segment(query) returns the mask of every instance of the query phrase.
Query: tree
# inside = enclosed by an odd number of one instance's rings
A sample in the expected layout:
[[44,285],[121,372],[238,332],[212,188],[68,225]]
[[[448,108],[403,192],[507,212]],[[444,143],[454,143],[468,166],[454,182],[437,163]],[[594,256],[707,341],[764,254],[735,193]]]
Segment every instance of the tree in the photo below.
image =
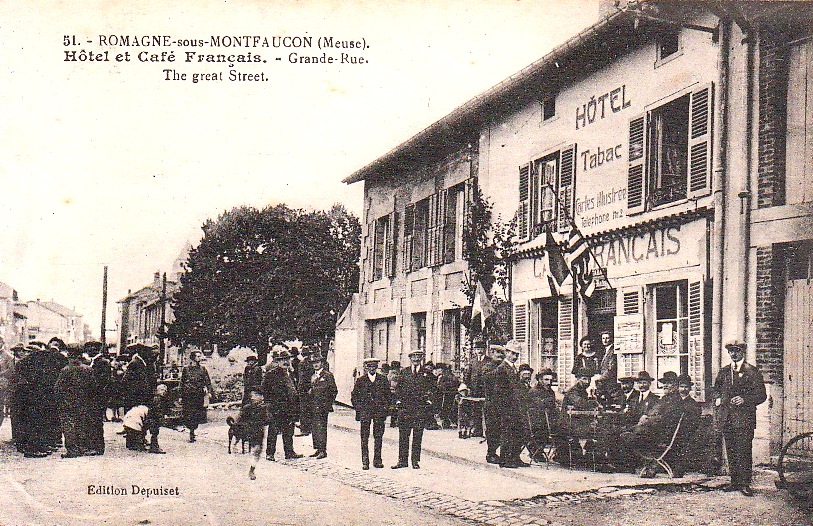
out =
[[248,346],[264,353],[269,343],[298,339],[308,344],[323,346],[333,337],[337,313],[343,310],[358,285],[357,257],[360,251],[360,222],[339,204],[327,212],[308,212],[277,205],[260,210],[250,207],[239,207],[222,214],[215,220],[207,220],[202,227],[204,235],[199,245],[190,252],[179,290],[172,300],[175,318],[168,331],[171,341],[177,345],[208,346],[214,344],[229,349],[235,346]]

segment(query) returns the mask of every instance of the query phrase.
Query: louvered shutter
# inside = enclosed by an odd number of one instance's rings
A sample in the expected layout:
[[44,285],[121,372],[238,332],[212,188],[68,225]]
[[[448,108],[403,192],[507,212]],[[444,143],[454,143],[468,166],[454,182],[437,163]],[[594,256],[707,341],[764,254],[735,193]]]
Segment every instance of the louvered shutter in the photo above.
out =
[[389,241],[387,237],[388,233],[387,231],[389,226],[387,221],[382,217],[374,222],[373,257],[373,279],[376,280],[383,278],[387,255],[387,245]]
[[689,129],[689,143],[688,197],[692,198],[707,195],[711,188],[710,179],[711,135],[713,108],[713,86],[709,84],[691,93]]
[[643,212],[645,208],[645,137],[646,139],[645,126],[646,120],[644,114],[629,120],[629,127],[628,163],[627,186],[627,201],[628,213],[631,214]]
[[445,202],[443,236],[443,263],[449,263],[454,262],[456,237],[455,239],[456,226],[458,187],[454,187],[445,190],[446,197]]
[[429,206],[429,199],[424,200],[416,203],[413,225],[412,258],[411,265],[411,270],[416,270],[422,268],[426,263],[426,247],[427,229]]
[[514,304],[513,309],[514,309],[513,316],[513,329],[514,339],[522,343],[527,343],[528,339],[528,312],[527,305],[524,301],[520,303]]
[[529,184],[529,211],[528,215],[529,219],[528,227],[529,231],[528,235],[529,239],[533,239],[538,233],[538,227],[540,220],[541,213],[540,208],[540,198],[541,194],[540,183],[540,167],[538,162],[531,162],[529,165],[530,169]]
[[398,247],[397,241],[398,229],[398,213],[396,212],[389,213],[387,237],[386,236],[387,244],[385,248],[385,258],[384,271],[386,276],[393,277],[396,273],[396,266]]
[[[644,330],[641,301],[643,294],[640,287],[621,289],[619,296],[617,316],[615,322],[616,345],[619,350],[618,361],[618,377],[635,376],[639,371],[644,370],[644,356],[643,352]],[[637,335],[634,334],[637,327]]]
[[703,283],[699,281],[689,282],[688,291],[689,337],[689,374],[694,383],[692,393],[695,399],[701,402],[705,402],[706,386],[705,336],[706,332],[704,321],[707,313]]
[[573,216],[573,206],[575,179],[576,159],[576,144],[565,147],[561,152],[558,197],[559,204],[558,227],[559,232],[570,232]]
[[530,170],[531,166],[530,163],[519,168],[519,204],[517,222],[520,242],[529,240],[530,228]]
[[364,244],[365,248],[365,263],[364,267],[365,271],[365,275],[368,282],[371,282],[375,280],[374,273],[374,257],[375,237],[376,221],[370,221],[367,225],[366,235]]
[[557,375],[559,388],[561,392],[573,385],[572,371],[574,363],[573,338],[573,300],[572,296],[563,296],[559,298],[558,307],[558,368]]
[[404,215],[404,225],[403,248],[403,252],[402,267],[404,272],[407,273],[411,270],[412,260],[412,255],[415,209],[414,204],[409,204],[405,206]]

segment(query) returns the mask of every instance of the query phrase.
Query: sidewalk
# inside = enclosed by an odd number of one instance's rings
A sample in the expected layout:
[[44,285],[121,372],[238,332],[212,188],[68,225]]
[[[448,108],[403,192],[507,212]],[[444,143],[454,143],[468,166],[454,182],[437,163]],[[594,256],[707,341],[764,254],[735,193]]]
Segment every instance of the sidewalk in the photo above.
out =
[[[610,492],[614,488],[653,487],[659,485],[712,482],[707,476],[691,473],[680,479],[670,479],[661,473],[655,479],[643,479],[630,473],[602,473],[579,469],[568,469],[557,464],[534,464],[529,468],[507,469],[485,462],[486,445],[478,438],[460,439],[456,429],[425,431],[423,437],[423,456],[420,470],[405,469],[394,471],[388,468],[394,462],[397,454],[398,430],[387,426],[384,438],[384,458],[387,469],[375,471],[384,476],[409,477],[411,484],[431,490],[441,491],[480,501],[495,500],[517,500],[556,494],[579,493],[600,490]],[[333,428],[354,436],[358,452],[359,423],[355,421],[354,410],[336,406],[336,411],[330,414],[329,424]],[[348,462],[347,455],[343,455],[342,463],[360,470],[360,452]],[[427,470],[434,472],[432,477],[416,476]],[[338,441],[345,443],[346,437],[340,438],[334,434]],[[524,460],[528,460],[526,451]]]

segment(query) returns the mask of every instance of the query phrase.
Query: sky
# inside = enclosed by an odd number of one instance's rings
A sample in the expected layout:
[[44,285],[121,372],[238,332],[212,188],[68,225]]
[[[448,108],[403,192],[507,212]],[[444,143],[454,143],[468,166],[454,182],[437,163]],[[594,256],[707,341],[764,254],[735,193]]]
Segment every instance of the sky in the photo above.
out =
[[[0,200],[0,280],[17,290],[21,300],[52,300],[80,312],[95,338],[100,336],[103,266],[109,266],[107,328],[114,329],[119,313],[116,301],[151,282],[154,271],[167,272],[186,244],[199,242],[203,222],[239,205],[262,207],[282,203],[298,208],[326,209],[338,201],[360,217],[363,203],[363,184],[345,185],[341,180],[416,134],[462,104],[536,60],[598,19],[598,0],[303,1],[194,0],[129,2],[44,0],[0,3]],[[212,47],[212,36],[267,37],[270,47]],[[168,37],[169,46],[115,46],[109,44],[153,35]],[[363,43],[364,49],[318,49],[320,37]],[[312,48],[273,47],[274,37],[311,37]],[[334,56],[334,64],[291,62],[290,52],[309,57]],[[208,55],[239,55],[232,63],[208,62]],[[364,59],[364,63],[341,63],[341,52]],[[230,71],[262,80],[229,81]],[[213,75],[218,79],[192,82],[195,73]],[[183,80],[167,80],[165,69],[187,77]],[[83,51],[103,60],[80,60]]]

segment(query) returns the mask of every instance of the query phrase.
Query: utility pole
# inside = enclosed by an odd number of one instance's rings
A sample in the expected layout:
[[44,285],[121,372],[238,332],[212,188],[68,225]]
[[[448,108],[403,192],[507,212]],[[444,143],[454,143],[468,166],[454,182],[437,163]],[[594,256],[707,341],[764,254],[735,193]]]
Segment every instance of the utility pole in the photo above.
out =
[[165,364],[165,341],[166,333],[165,329],[166,321],[166,304],[167,282],[167,276],[165,271],[162,277],[162,288],[160,302],[160,317],[159,340],[159,362],[162,368]]
[[107,351],[106,344],[106,318],[107,296],[108,268],[105,264],[104,268],[103,279],[102,303],[101,326],[101,338],[102,348],[105,353]]

